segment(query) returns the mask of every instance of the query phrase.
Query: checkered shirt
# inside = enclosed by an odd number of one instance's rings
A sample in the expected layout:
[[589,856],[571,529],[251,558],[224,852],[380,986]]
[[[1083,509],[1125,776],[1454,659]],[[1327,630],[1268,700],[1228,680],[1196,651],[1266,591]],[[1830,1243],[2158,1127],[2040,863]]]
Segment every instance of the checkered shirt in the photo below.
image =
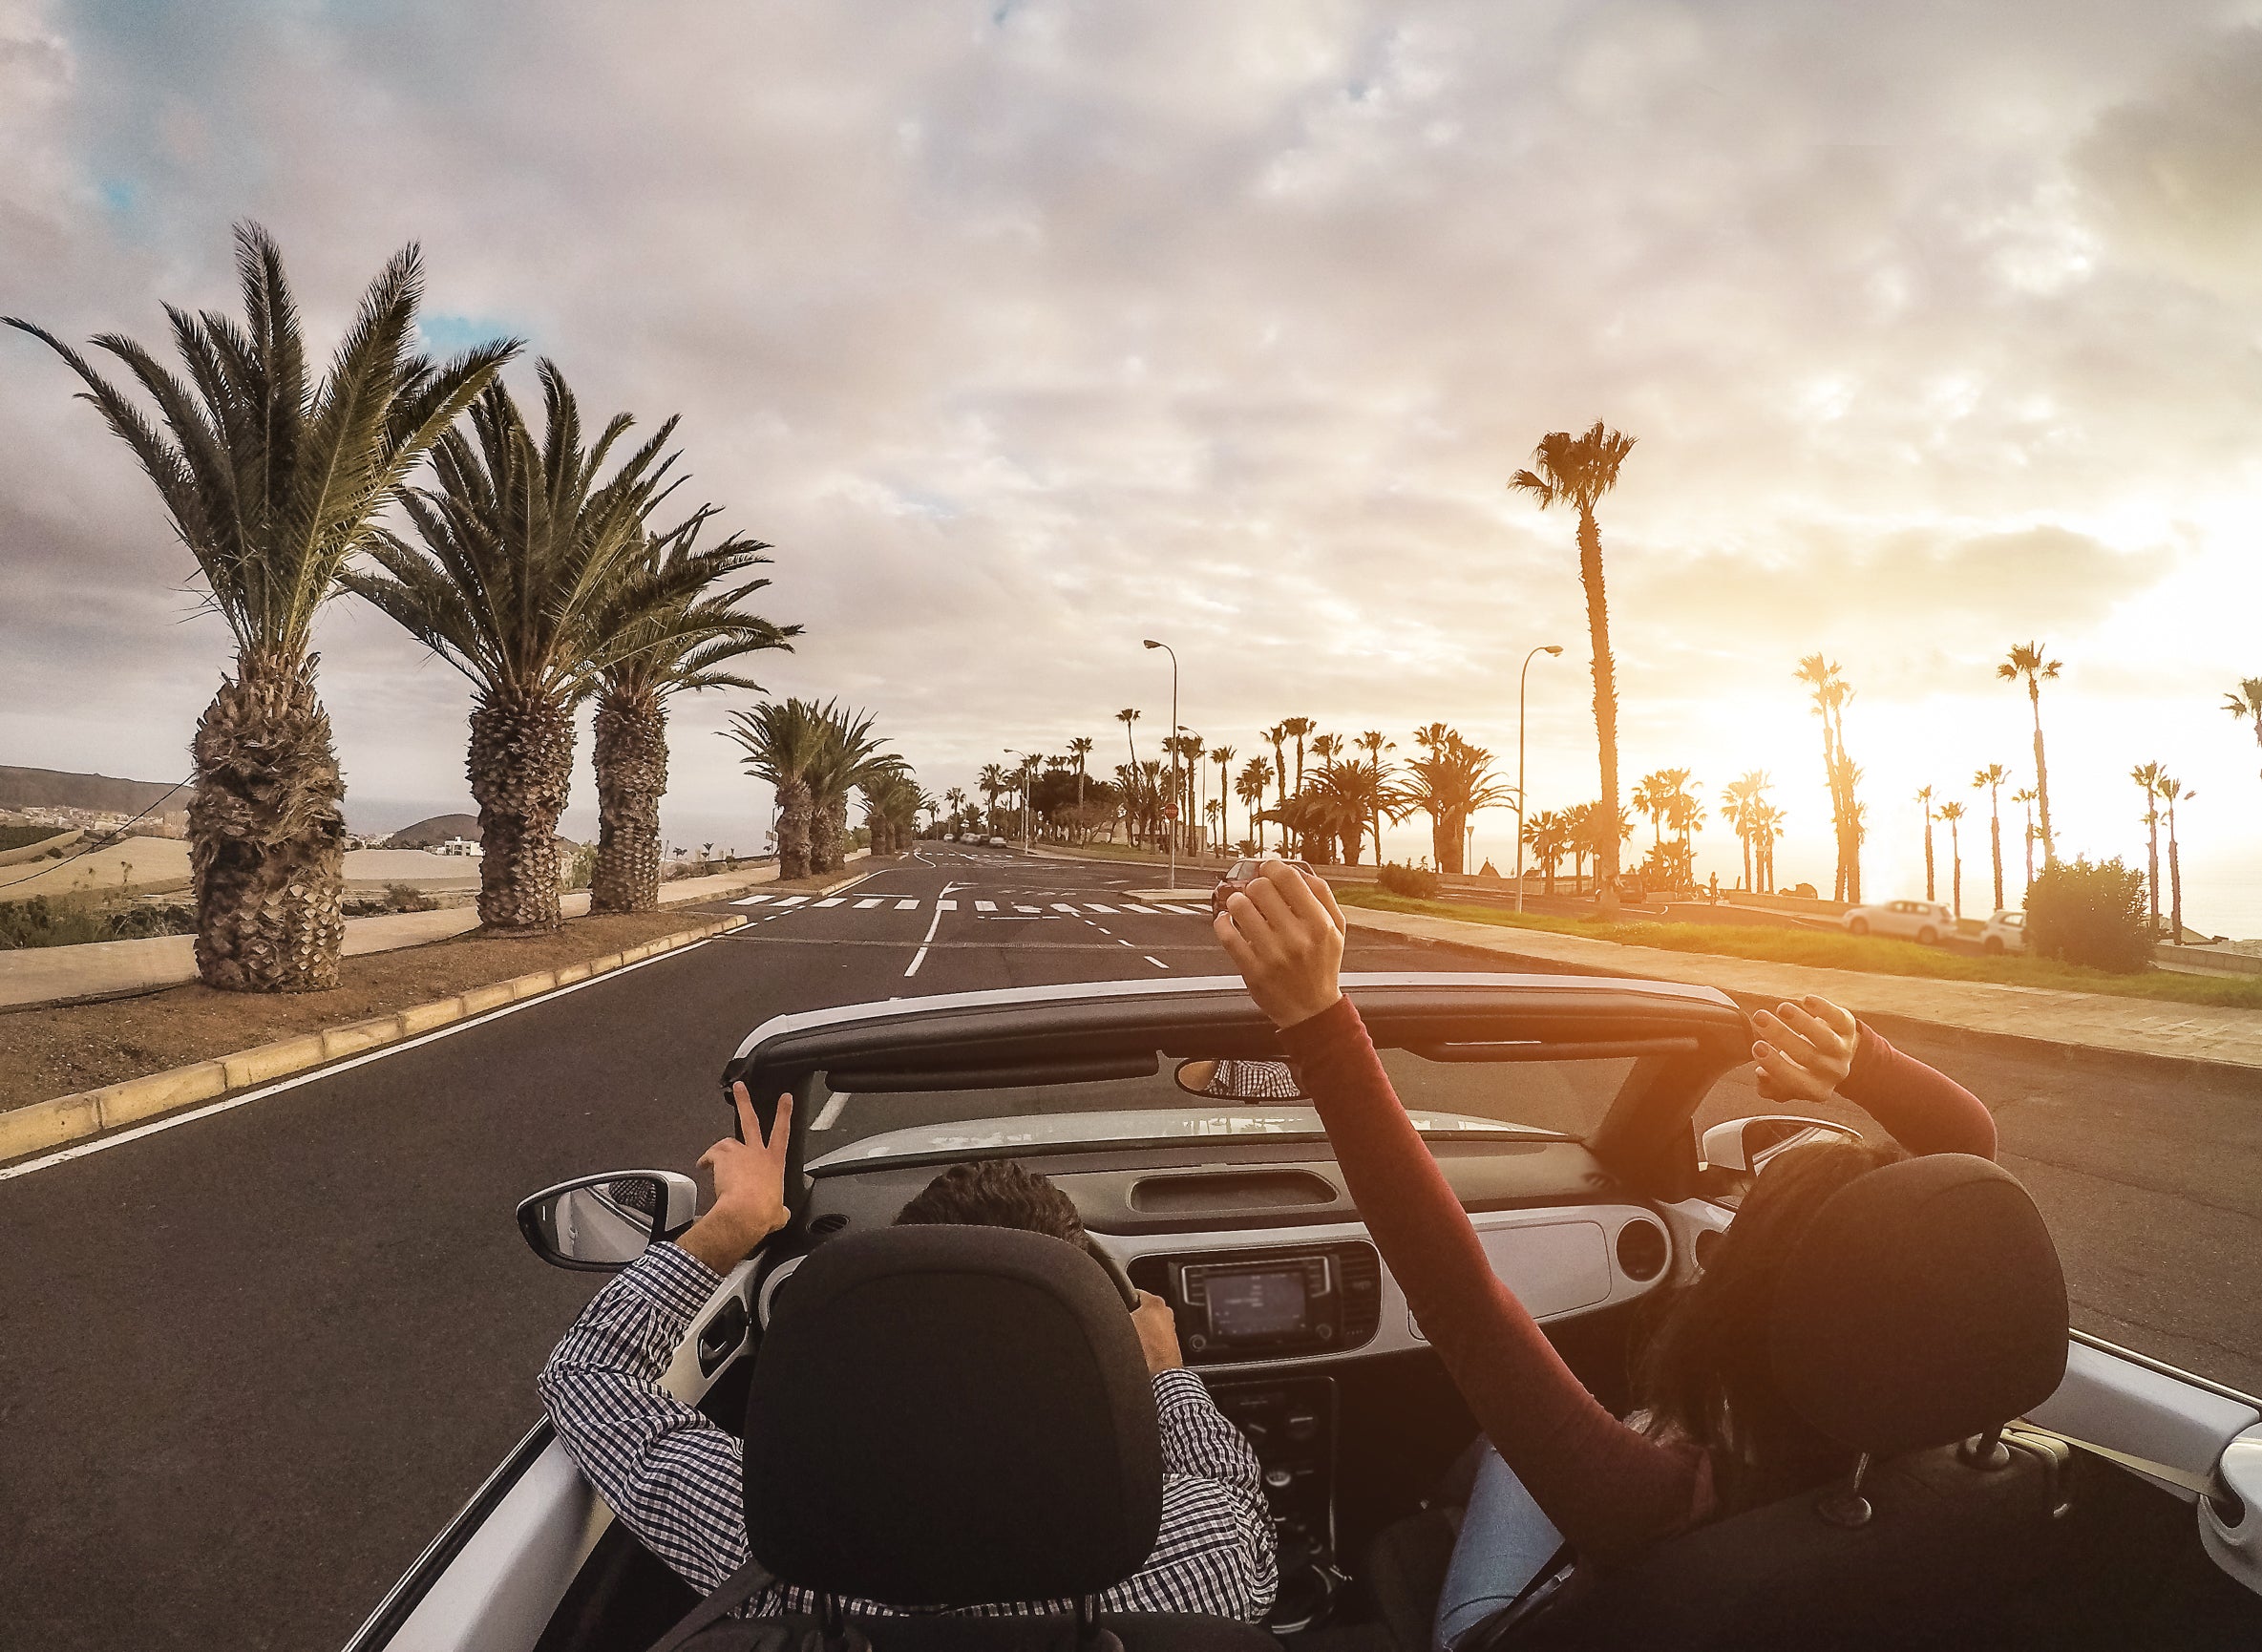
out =
[[[742,1442],[659,1385],[693,1318],[722,1283],[719,1275],[673,1244],[661,1244],[618,1276],[594,1299],[558,1346],[537,1382],[541,1402],[570,1457],[630,1533],[705,1596],[750,1558],[741,1501]],[[1103,1613],[1187,1612],[1258,1621],[1273,1603],[1277,1583],[1275,1539],[1257,1456],[1235,1426],[1218,1411],[1199,1379],[1182,1368],[1158,1373],[1153,1381],[1165,1473],[1162,1514],[1156,1547],[1143,1568],[1098,1598]],[[758,1592],[742,1611],[747,1617],[815,1612],[819,1600],[809,1591],[780,1584]],[[968,1608],[973,1615],[1066,1614],[1076,1602],[1062,1599]],[[850,1599],[847,1611],[886,1615],[890,1607]]]

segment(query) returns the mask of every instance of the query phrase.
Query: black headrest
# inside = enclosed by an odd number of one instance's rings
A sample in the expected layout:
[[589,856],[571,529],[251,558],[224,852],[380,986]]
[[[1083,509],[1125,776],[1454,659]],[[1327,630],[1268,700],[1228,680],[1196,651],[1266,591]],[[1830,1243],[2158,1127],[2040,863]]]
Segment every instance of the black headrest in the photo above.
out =
[[745,1433],[744,1502],[751,1554],[786,1583],[902,1606],[947,1606],[1073,1597],[1100,1592],[1131,1575],[1150,1557],[1159,1527],[1163,1478],[1153,1390],[1132,1323],[1106,1272],[1077,1247],[1016,1229],[940,1225],[897,1227],[832,1239],[814,1251],[780,1289],[753,1371]]
[[2059,1258],[2042,1218],[2019,1181],[1989,1160],[1967,1154],[1936,1154],[1898,1161],[1859,1175],[1828,1199],[1788,1259],[1775,1287],[1771,1337],[1772,1366],[1783,1396],[1814,1427],[1849,1447],[1881,1457],[1950,1443],[2009,1421],[2051,1395],[2062,1378],[2067,1355],[2068,1306]]

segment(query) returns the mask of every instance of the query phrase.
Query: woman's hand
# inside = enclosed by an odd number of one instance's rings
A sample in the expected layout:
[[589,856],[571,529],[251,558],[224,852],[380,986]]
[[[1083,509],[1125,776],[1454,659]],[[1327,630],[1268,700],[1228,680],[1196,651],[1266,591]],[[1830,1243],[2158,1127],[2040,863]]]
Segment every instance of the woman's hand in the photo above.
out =
[[1774,1104],[1827,1101],[1849,1073],[1858,1039],[1858,1025],[1852,1013],[1819,996],[1808,995],[1797,1004],[1784,1002],[1773,1012],[1760,1011],[1752,1017],[1759,1036],[1752,1046],[1758,1091],[1764,1101]]
[[744,1139],[726,1138],[714,1144],[698,1162],[712,1174],[715,1191],[713,1205],[676,1241],[681,1248],[718,1273],[727,1273],[789,1219],[784,1194],[784,1177],[792,1108],[791,1094],[781,1094],[770,1136],[763,1137],[746,1085],[733,1085],[733,1097]]
[[1320,877],[1300,873],[1282,860],[1266,861],[1245,890],[1234,893],[1213,924],[1216,934],[1261,1010],[1279,1028],[1291,1027],[1328,1009],[1342,997],[1338,982],[1344,942],[1344,923],[1332,891]]

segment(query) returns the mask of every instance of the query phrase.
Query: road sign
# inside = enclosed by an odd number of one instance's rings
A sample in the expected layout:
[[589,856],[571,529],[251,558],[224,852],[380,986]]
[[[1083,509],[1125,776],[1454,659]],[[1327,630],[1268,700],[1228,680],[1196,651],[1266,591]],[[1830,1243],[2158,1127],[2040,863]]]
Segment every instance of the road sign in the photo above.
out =
[[1173,822],[1179,818],[1179,809],[1175,803],[1170,803],[1165,805],[1163,813],[1166,820]]

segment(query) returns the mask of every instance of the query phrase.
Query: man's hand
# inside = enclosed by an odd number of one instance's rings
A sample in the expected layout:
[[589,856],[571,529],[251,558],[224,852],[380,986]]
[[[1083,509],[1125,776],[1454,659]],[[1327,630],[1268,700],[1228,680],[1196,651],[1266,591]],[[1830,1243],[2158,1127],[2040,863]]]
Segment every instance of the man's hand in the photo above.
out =
[[784,1175],[792,1109],[791,1095],[781,1094],[771,1133],[764,1139],[746,1085],[739,1083],[732,1088],[744,1139],[726,1138],[715,1143],[699,1160],[699,1167],[712,1172],[715,1198],[708,1211],[676,1241],[682,1249],[718,1273],[727,1273],[788,1220],[784,1193]]
[[1141,1291],[1139,1306],[1131,1316],[1151,1375],[1182,1366],[1183,1362],[1176,1335],[1174,1314],[1166,1301],[1151,1293]]
[[1327,1010],[1342,997],[1338,981],[1344,942],[1344,922],[1330,887],[1317,876],[1300,873],[1281,860],[1266,861],[1245,890],[1234,893],[1214,923],[1215,932],[1260,1008],[1278,1027],[1288,1028]]
[[1752,1046],[1758,1092],[1764,1101],[1773,1104],[1826,1101],[1849,1073],[1858,1040],[1858,1025],[1852,1013],[1823,998],[1809,995],[1797,1004],[1781,1003],[1775,1012],[1761,1011],[1752,1018],[1759,1038]]

